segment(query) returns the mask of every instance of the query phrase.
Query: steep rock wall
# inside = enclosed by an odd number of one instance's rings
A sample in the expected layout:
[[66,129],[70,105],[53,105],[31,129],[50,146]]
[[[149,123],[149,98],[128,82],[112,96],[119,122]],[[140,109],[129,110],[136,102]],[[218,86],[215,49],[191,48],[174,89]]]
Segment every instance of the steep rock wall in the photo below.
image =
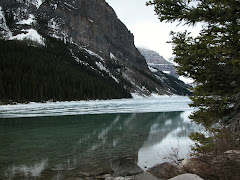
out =
[[76,1],[72,0],[49,0],[42,4],[38,10],[38,17],[41,22],[41,19],[48,20],[48,24],[54,21],[61,30],[61,32],[57,35],[62,36],[66,36],[76,43],[87,47],[91,50],[97,53],[103,57],[109,57],[110,53],[124,62],[132,66],[147,69],[145,59],[139,52],[134,45],[134,38],[132,34],[126,27],[117,17],[113,9],[103,0],[80,0]]

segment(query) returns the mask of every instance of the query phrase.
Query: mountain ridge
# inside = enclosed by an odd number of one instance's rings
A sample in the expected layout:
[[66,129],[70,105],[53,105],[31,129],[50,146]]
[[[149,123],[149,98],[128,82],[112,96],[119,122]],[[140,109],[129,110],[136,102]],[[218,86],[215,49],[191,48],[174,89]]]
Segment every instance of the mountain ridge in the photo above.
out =
[[[0,3],[0,38],[7,40],[23,40],[31,46],[43,46],[48,48],[52,52],[61,54],[60,52],[56,52],[54,48],[63,48],[67,56],[63,54],[59,58],[66,62],[71,64],[74,59],[76,63],[75,66],[80,66],[86,68],[90,74],[97,72],[102,77],[107,76],[120,86],[127,92],[135,93],[146,96],[152,93],[165,94],[181,94],[185,95],[190,93],[183,84],[175,87],[170,83],[166,83],[161,79],[155,75],[149,70],[145,59],[134,45],[134,38],[132,34],[126,27],[117,17],[113,9],[103,0],[48,0],[44,1],[40,0],[2,0]],[[53,41],[55,39],[62,42],[60,47]],[[129,97],[128,95],[121,97]]]
[[155,51],[149,49],[143,48],[138,48],[138,49],[143,56],[145,57],[146,61],[149,66],[157,69],[177,78],[179,77],[176,72],[176,68],[173,66],[175,66],[172,62],[168,61],[162,56],[158,53]]

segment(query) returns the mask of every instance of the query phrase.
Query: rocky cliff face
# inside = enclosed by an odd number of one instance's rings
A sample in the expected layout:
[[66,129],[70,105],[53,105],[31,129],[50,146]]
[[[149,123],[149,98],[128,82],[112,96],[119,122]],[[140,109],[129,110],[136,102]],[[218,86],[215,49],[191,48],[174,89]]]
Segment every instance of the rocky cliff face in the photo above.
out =
[[130,65],[137,67],[146,68],[146,64],[145,60],[139,52],[134,45],[134,39],[132,34],[118,18],[112,8],[103,0],[80,0],[76,1],[72,0],[64,0],[60,1],[53,0],[47,1],[41,5],[37,12],[37,16],[39,21],[48,21],[48,25],[47,29],[49,34],[63,38],[71,39],[73,42],[86,47],[90,50],[95,52],[105,58],[110,58],[111,55],[113,55],[120,60]]
[[[61,40],[66,44],[66,48],[75,60],[80,64],[100,73],[103,71],[109,75],[116,83],[123,85],[126,90],[140,94],[150,95],[153,92],[161,94],[182,94],[182,92],[174,91],[169,90],[169,84],[163,84],[151,73],[145,59],[134,45],[134,38],[132,34],[126,27],[117,17],[113,9],[103,0],[1,0],[0,5],[0,37],[8,40],[17,39],[17,40],[30,39],[44,46],[51,47],[48,40],[50,38]],[[92,62],[85,62],[82,55],[94,57]]]
[[[91,50],[98,53],[104,57],[110,57],[110,53],[116,57],[129,64],[137,66],[146,67],[145,59],[141,55],[134,45],[134,39],[132,34],[118,18],[112,8],[103,0],[45,0],[47,1],[39,0],[2,0],[0,4],[9,21],[8,24],[13,33],[22,28],[20,21],[29,19],[31,13],[38,22],[30,25],[39,31],[43,30],[50,36],[64,39],[87,47]],[[5,25],[4,29],[7,30],[7,26]]]

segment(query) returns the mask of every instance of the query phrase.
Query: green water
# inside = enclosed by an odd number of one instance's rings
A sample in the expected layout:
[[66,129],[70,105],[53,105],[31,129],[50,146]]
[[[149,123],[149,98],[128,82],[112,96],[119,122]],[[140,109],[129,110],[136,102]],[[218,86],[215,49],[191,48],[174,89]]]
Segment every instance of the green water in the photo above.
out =
[[150,148],[164,140],[172,132],[179,128],[184,131],[177,136],[186,138],[188,133],[194,130],[194,126],[189,121],[187,117],[183,116],[183,112],[168,112],[166,113],[143,113],[87,115],[48,117],[20,118],[14,118],[0,119],[0,179],[42,179],[46,180],[55,179],[66,179],[70,177],[75,177],[79,171],[89,172],[98,169],[104,171],[110,171],[109,162],[113,157],[135,157],[136,163],[142,158],[147,158],[139,156],[139,152],[141,148]]

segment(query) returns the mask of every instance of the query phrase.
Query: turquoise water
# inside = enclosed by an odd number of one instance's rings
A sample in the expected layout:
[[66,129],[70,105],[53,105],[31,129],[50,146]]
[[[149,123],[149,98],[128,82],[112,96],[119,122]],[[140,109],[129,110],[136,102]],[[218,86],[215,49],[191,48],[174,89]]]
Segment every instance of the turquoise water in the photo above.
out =
[[[59,180],[74,177],[80,172],[102,171],[107,172],[110,170],[109,161],[116,157],[133,157],[138,165],[144,170],[152,166],[157,163],[164,161],[164,156],[171,152],[171,148],[178,148],[180,152],[180,156],[185,156],[188,152],[188,146],[192,143],[187,136],[191,132],[196,130],[197,126],[189,121],[188,116],[191,112],[188,108],[184,111],[154,112],[122,113],[82,114],[78,115],[46,116],[25,117],[23,112],[21,117],[10,117],[0,118],[0,179],[12,179],[16,180],[25,179]],[[4,114],[4,110],[5,106],[0,113]],[[133,107],[138,105],[133,103]],[[6,107],[11,108],[11,106]]]
[[[37,178],[50,176],[56,175],[57,170],[71,170],[75,171],[80,170],[89,171],[96,168],[104,168],[108,169],[109,162],[112,158],[128,156],[135,157],[136,160],[143,163],[139,165],[143,168],[148,165],[148,156],[152,155],[152,151],[163,142],[168,135],[174,132],[179,133],[177,136],[184,142],[187,141],[186,137],[188,133],[194,130],[194,126],[183,116],[184,112],[168,112],[166,113],[148,113],[116,114],[86,115],[71,116],[26,118],[0,119],[0,155],[0,170],[1,178],[26,177]],[[156,153],[161,153],[163,147],[156,150]],[[143,153],[141,158],[138,154]],[[149,159],[154,158],[150,156]]]

